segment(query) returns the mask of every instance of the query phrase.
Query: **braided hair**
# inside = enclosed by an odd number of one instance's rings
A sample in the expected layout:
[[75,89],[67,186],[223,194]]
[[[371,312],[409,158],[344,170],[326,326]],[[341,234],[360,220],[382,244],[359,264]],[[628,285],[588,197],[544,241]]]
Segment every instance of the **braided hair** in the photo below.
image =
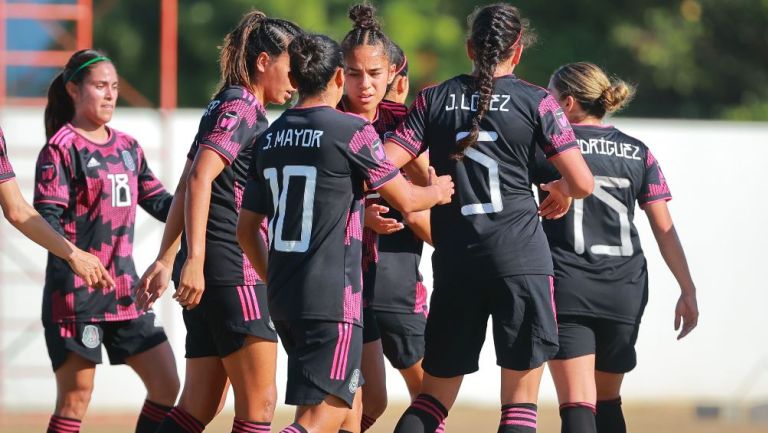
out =
[[456,159],[463,158],[465,150],[475,144],[479,135],[481,122],[488,111],[493,89],[493,76],[497,66],[504,61],[510,58],[519,44],[526,44],[533,41],[531,34],[523,41],[523,35],[528,26],[527,20],[522,19],[517,8],[503,3],[497,3],[477,9],[468,19],[470,29],[468,40],[475,53],[475,68],[477,72],[477,78],[474,84],[475,89],[479,94],[478,107],[472,122],[469,134],[457,143],[457,152],[452,156]]
[[286,51],[289,44],[293,38],[302,33],[302,29],[298,25],[286,20],[268,17],[262,12],[254,10],[245,15],[236,28],[228,33],[220,50],[221,89],[228,86],[235,85],[251,88],[255,75],[255,62],[260,53],[265,52],[271,56],[277,56]]

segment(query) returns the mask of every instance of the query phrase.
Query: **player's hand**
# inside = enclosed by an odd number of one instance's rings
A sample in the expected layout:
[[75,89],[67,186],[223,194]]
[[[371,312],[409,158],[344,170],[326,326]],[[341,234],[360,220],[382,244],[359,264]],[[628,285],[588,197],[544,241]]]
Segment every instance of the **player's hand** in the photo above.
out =
[[696,296],[695,294],[681,294],[676,306],[675,313],[675,323],[674,321],[675,330],[681,330],[677,338],[679,340],[683,338],[691,332],[697,325],[699,314]]
[[454,193],[454,184],[450,175],[437,176],[434,169],[431,165],[429,168],[429,184],[432,186],[438,186],[439,196],[438,204],[447,204],[451,202],[451,198]]
[[151,309],[155,301],[163,295],[167,288],[171,279],[172,273],[172,267],[160,260],[156,260],[143,274],[135,287],[136,291],[136,301],[138,307],[147,310]]
[[115,286],[115,282],[108,272],[97,257],[91,254],[76,248],[67,259],[67,261],[73,272],[83,279],[87,285],[98,289],[111,288]]
[[564,191],[564,182],[561,179],[544,184],[540,184],[540,189],[549,193],[545,199],[541,203],[539,207],[539,216],[546,219],[557,219],[563,217],[568,211],[572,202],[572,197]]
[[369,228],[378,234],[384,235],[394,233],[404,228],[405,225],[393,218],[386,218],[381,215],[389,212],[389,208],[378,204],[372,204],[365,209],[365,213],[364,222],[366,227]]
[[178,288],[173,296],[180,305],[188,310],[195,308],[200,303],[205,287],[205,283],[203,271],[204,263],[204,259],[189,259],[188,257],[182,269]]

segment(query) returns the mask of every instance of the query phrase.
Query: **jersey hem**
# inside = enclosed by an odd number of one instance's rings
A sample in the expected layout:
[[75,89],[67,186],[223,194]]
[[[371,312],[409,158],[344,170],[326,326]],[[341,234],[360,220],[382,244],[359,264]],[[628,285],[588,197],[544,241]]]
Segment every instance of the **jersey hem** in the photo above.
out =
[[568,310],[563,310],[557,309],[557,313],[558,317],[565,316],[579,316],[592,318],[599,319],[609,320],[627,324],[635,325],[640,324],[641,320],[633,318],[628,318],[624,316],[620,316],[609,314],[592,312],[590,311]]

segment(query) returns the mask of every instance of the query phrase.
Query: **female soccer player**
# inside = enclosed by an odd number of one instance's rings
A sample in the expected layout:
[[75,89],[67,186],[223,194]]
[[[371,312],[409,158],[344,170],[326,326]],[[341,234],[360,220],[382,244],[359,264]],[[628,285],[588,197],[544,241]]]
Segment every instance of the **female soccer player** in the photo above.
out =
[[[294,90],[288,78],[289,58],[286,49],[292,38],[302,31],[292,22],[265,16],[262,12],[252,10],[226,38],[219,58],[223,84],[201,118],[198,132],[189,152],[156,262],[146,273],[141,285],[142,300],[150,303],[166,289],[171,265],[183,229],[183,241],[174,265],[175,297],[185,309],[187,374],[179,405],[171,412],[158,432],[200,432],[220,409],[230,380],[235,394],[235,417],[232,432],[256,432],[269,431],[276,400],[275,373],[277,346],[277,335],[271,322],[267,304],[266,287],[245,256],[236,239],[236,226],[255,140],[267,127],[265,104],[283,104],[290,99]],[[262,235],[266,240],[266,225]]]
[[154,313],[137,308],[133,286],[137,278],[132,257],[134,228],[137,204],[158,220],[165,221],[172,198],[149,168],[142,149],[133,137],[107,126],[112,117],[118,97],[118,78],[114,65],[104,54],[91,49],[74,52],[63,70],[50,84],[45,115],[45,128],[48,141],[38,156],[34,205],[51,226],[77,246],[100,257],[115,281],[114,287],[100,290],[89,289],[81,278],[71,272],[62,259],[49,254],[44,292],[42,317],[48,351],[56,377],[57,391],[56,408],[49,425],[49,432],[76,432],[88,406],[94,383],[95,365],[101,363],[101,346],[105,345],[111,364],[128,364],[144,382],[148,395],[136,428],[137,433],[154,432],[158,418],[174,404],[179,385],[173,354],[164,331],[157,323]]
[[67,262],[73,272],[88,285],[98,289],[114,287],[114,281],[97,257],[78,248],[60,234],[53,230],[33,207],[23,198],[7,155],[6,147],[3,132],[0,128],[0,206],[6,219],[26,237],[50,251],[51,253]]
[[539,213],[550,219],[566,211],[554,197],[584,197],[592,191],[593,179],[580,153],[571,128],[556,101],[543,89],[524,82],[513,75],[529,33],[516,7],[501,3],[479,8],[472,17],[466,51],[474,63],[473,75],[461,75],[420,92],[408,115],[386,146],[386,153],[399,167],[427,150],[437,172],[452,175],[457,183],[457,197],[450,205],[437,207],[431,210],[434,286],[425,336],[424,381],[421,393],[402,416],[395,432],[435,432],[444,420],[457,395],[463,376],[477,370],[479,353],[485,338],[488,315],[492,316],[497,362],[501,369],[501,394],[502,414],[498,432],[530,432],[536,430],[538,390],[544,363],[557,352],[557,333],[551,286],[553,272],[550,252],[538,218],[530,180],[535,148],[540,147],[564,177],[543,187],[555,196],[541,204]]
[[[550,367],[557,388],[564,432],[595,432],[594,410],[597,401],[597,432],[626,432],[620,404],[620,388],[624,374],[632,370],[636,364],[635,344],[648,293],[648,278],[645,260],[633,221],[636,202],[645,210],[663,257],[680,285],[681,293],[675,312],[675,327],[683,326],[678,338],[686,336],[697,324],[698,314],[695,288],[666,203],[672,197],[658,163],[648,148],[640,141],[603,122],[604,116],[625,106],[633,95],[634,89],[620,80],[611,81],[599,67],[591,63],[581,62],[562,66],[551,77],[549,89],[574,127],[576,137],[589,167],[595,176],[595,193],[586,199],[574,201],[572,208],[563,219],[544,221],[544,228],[553,254],[560,348]],[[545,182],[560,178],[557,170],[543,158],[539,158],[539,178]]]
[[[268,276],[270,309],[279,335],[288,355],[288,381],[285,403],[298,406],[295,422],[284,429],[283,433],[339,433],[341,426],[354,402],[358,386],[362,384],[360,361],[362,348],[361,309],[362,272],[361,263],[364,183],[402,211],[416,211],[449,201],[454,186],[448,176],[435,178],[432,186],[425,188],[411,186],[386,158],[377,133],[366,119],[335,110],[344,90],[343,54],[340,46],[328,37],[319,35],[300,35],[289,45],[291,77],[299,92],[298,107],[285,111],[257,141],[258,152],[253,165],[238,226],[238,239],[259,273]],[[261,223],[268,216],[270,237],[268,275],[266,246],[258,236]]]
[[[420,363],[424,348],[424,329],[426,325],[426,290],[422,283],[418,269],[423,243],[411,229],[402,224],[404,217],[395,210],[390,211],[387,203],[381,199],[379,193],[371,193],[366,198],[366,215],[363,236],[363,339],[362,372],[367,383],[361,388],[363,408],[361,431],[366,431],[385,410],[387,403],[386,379],[382,351],[394,367],[400,370],[413,398],[419,392],[423,374]],[[393,44],[381,29],[372,6],[364,4],[351,7],[349,14],[355,25],[341,43],[345,58],[345,96],[339,106],[344,111],[359,115],[370,121],[381,139],[392,133],[405,116],[407,108],[402,104],[384,100],[390,77],[396,73],[397,64],[388,59],[394,51]],[[389,212],[386,217],[379,215]]]

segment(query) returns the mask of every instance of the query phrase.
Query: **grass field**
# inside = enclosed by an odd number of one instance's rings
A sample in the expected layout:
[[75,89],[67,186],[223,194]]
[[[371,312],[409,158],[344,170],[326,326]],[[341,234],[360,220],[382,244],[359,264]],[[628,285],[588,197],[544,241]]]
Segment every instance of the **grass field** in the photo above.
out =
[[[625,405],[625,412],[628,422],[628,432],[635,433],[768,433],[768,424],[751,424],[746,421],[696,420],[693,406],[680,404],[666,406],[650,405]],[[486,407],[458,406],[452,410],[447,423],[446,433],[493,433],[497,430],[498,409]],[[132,433],[136,415],[123,412],[95,411],[87,416],[82,428],[81,433]],[[0,414],[0,433],[40,433],[45,431],[49,415],[45,413],[17,412]],[[540,409],[539,426],[538,431],[555,433],[560,431],[559,419],[556,406],[545,406]],[[404,406],[400,405],[393,405],[369,432],[374,433],[391,433]],[[232,412],[225,411],[210,424],[205,432],[216,432],[227,433],[231,432]],[[292,421],[292,413],[283,408],[277,412],[273,424],[275,432]]]

